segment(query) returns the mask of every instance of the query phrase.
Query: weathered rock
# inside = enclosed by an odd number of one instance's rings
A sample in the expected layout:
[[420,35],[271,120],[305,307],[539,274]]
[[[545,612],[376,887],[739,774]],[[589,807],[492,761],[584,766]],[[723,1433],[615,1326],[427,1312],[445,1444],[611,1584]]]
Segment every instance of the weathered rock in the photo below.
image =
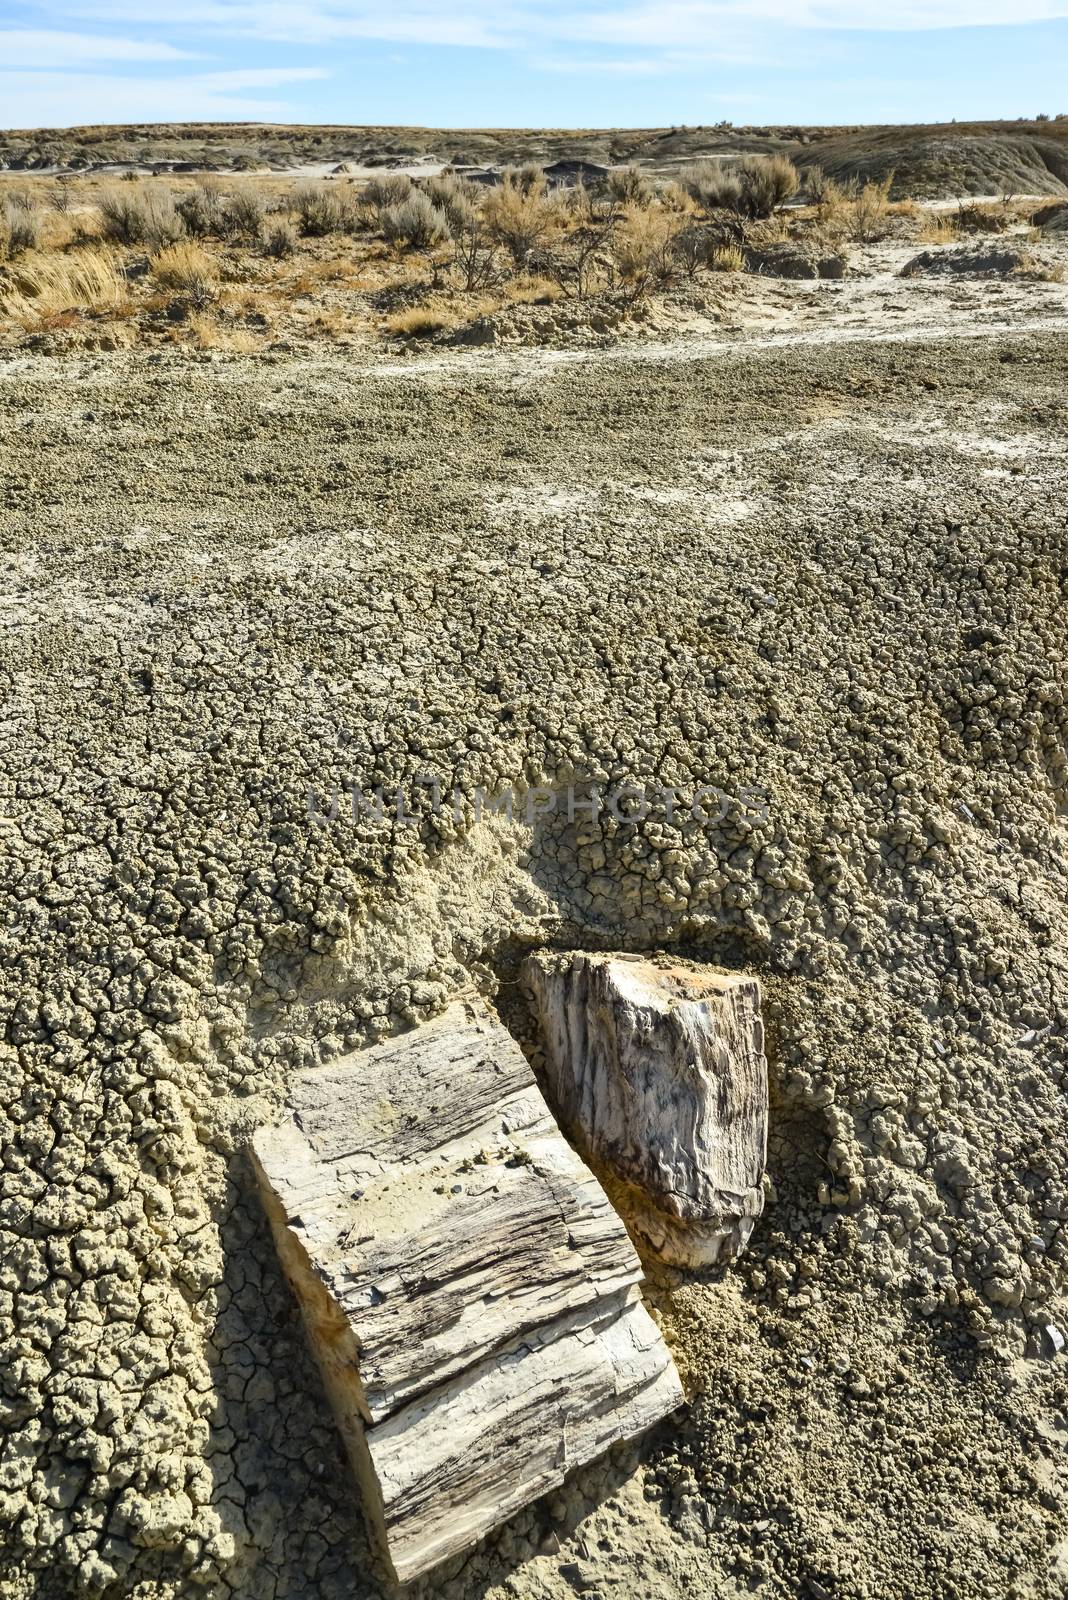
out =
[[820,253],[810,247],[790,241],[762,246],[751,246],[744,251],[747,271],[764,276],[788,279],[841,279],[848,275],[848,257],[841,252]]
[[295,1079],[290,1118],[255,1135],[253,1153],[281,1260],[301,1304],[309,1334],[387,1560],[397,1578],[405,1581],[464,1548],[523,1505],[561,1482],[565,1473],[676,1408],[682,1398],[678,1377],[658,1331],[640,1302],[640,1261],[600,1185],[559,1133],[526,1062],[512,1038],[480,1002],[462,1001],[419,1029]]
[[767,1130],[767,1076],[758,980],[748,976],[719,974],[693,965],[620,955],[538,952],[525,965],[544,1033],[548,1090],[566,1131],[593,1166],[626,1184],[625,1210],[632,1228],[665,1260],[688,1267],[731,1257],[743,1248],[762,1209]]

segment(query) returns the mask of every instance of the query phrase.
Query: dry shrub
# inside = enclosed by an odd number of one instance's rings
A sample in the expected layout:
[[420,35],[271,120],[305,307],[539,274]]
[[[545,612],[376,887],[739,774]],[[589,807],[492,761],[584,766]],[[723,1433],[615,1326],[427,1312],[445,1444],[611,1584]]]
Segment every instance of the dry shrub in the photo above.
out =
[[54,210],[61,215],[66,215],[70,210],[74,199],[73,180],[68,175],[59,175],[50,193],[50,202]]
[[453,268],[460,274],[464,289],[469,292],[485,288],[498,278],[499,242],[488,228],[480,211],[473,209],[469,216],[453,224],[452,232],[455,248],[452,263]]
[[236,354],[251,354],[260,348],[261,341],[246,328],[224,328],[213,315],[201,309],[191,314],[183,325],[194,347],[204,351],[213,350],[225,351]]
[[851,236],[861,242],[874,242],[886,235],[889,207],[889,197],[894,175],[891,171],[882,180],[865,183],[855,198],[850,202]]
[[246,183],[237,188],[227,196],[223,206],[223,218],[225,231],[229,237],[251,243],[257,243],[262,239],[268,207],[267,198],[262,189],[252,183]]
[[218,186],[204,183],[191,190],[177,201],[176,210],[189,234],[198,238],[221,234],[223,227],[223,208],[221,191]]
[[742,187],[742,204],[740,208],[744,214],[752,218],[769,217],[797,192],[800,180],[797,170],[791,161],[780,155],[743,157],[738,163],[738,172]]
[[9,270],[5,283],[0,288],[0,310],[4,315],[19,318],[33,316],[43,319],[70,311],[98,311],[120,308],[126,297],[125,279],[113,254],[105,249],[85,249],[67,255],[41,256],[28,259]]
[[40,242],[42,223],[40,213],[34,206],[21,203],[21,197],[8,196],[0,206],[0,259],[36,249]]
[[503,170],[502,177],[504,184],[519,190],[524,195],[537,195],[546,193],[547,181],[543,170],[537,163],[531,162],[519,167],[508,167]]
[[275,259],[284,259],[290,257],[296,251],[298,243],[298,235],[292,223],[287,219],[281,219],[273,224],[267,232],[264,248],[266,254]]
[[636,165],[632,164],[622,169],[611,172],[607,180],[607,192],[613,200],[622,205],[649,205],[654,197],[653,188],[645,174]]
[[385,328],[393,337],[423,338],[456,326],[457,322],[456,316],[440,307],[421,306],[407,309],[394,314],[386,319]]
[[741,180],[734,163],[729,164],[720,160],[704,160],[696,163],[685,176],[683,182],[688,193],[706,211],[718,209],[738,209],[742,193]]
[[414,188],[406,199],[398,204],[386,207],[381,214],[380,223],[382,231],[388,241],[424,249],[443,242],[449,238],[450,231],[447,216],[433,204],[427,194]]
[[672,243],[672,253],[679,270],[689,277],[693,277],[701,267],[708,263],[710,252],[710,239],[707,227],[693,223],[682,223]]
[[217,291],[219,271],[216,261],[196,242],[185,240],[164,248],[151,258],[151,268],[153,275],[161,284],[185,294],[193,305],[203,308],[213,300]]
[[673,276],[676,267],[672,247],[679,230],[678,217],[662,208],[649,208],[632,204],[625,207],[612,240],[612,253],[619,276],[634,299],[648,292],[654,282],[662,282]]
[[515,304],[545,304],[557,302],[562,298],[564,292],[558,282],[540,275],[521,274],[509,280],[502,288],[501,293],[507,302]]
[[832,206],[842,198],[842,192],[837,182],[818,165],[813,165],[805,168],[801,176],[804,193],[809,202],[822,210],[826,206]]
[[153,249],[159,249],[181,237],[185,230],[184,223],[175,206],[174,198],[169,190],[141,184],[105,191],[99,202],[104,236],[111,241],[125,245],[143,244]]
[[377,213],[382,211],[388,207],[402,203],[412,191],[413,185],[411,178],[406,174],[389,174],[371,178],[363,188],[361,199]]
[[705,210],[728,209],[752,219],[769,217],[797,191],[800,179],[793,163],[783,156],[744,156],[728,164],[721,161],[697,162],[686,178],[686,188]]
[[324,237],[334,233],[351,233],[357,231],[361,225],[358,201],[350,188],[318,182],[298,185],[293,194],[292,207],[298,217],[302,233],[309,237]]
[[447,220],[450,235],[455,238],[463,231],[468,230],[479,222],[483,193],[477,185],[446,174],[429,180],[424,191],[432,204]]
[[493,237],[509,251],[516,266],[522,266],[532,252],[546,237],[555,226],[561,214],[557,202],[545,193],[544,174],[535,169],[541,181],[537,184],[528,175],[531,169],[524,168],[517,176],[506,174],[505,181],[488,195],[482,211]]

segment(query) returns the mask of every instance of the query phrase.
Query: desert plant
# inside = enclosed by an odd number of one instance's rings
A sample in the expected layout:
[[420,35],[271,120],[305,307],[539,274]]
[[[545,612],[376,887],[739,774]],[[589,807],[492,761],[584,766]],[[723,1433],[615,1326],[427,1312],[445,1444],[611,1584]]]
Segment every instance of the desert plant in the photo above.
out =
[[662,208],[648,208],[633,204],[625,208],[612,240],[612,254],[620,277],[633,300],[645,294],[654,283],[664,281],[672,276],[676,266],[672,250],[673,242],[679,231],[678,218]]
[[203,310],[215,297],[219,273],[217,264],[201,245],[192,240],[183,240],[164,248],[151,257],[150,265],[153,276],[163,285],[183,293],[193,306]]
[[504,184],[518,190],[521,194],[529,196],[544,194],[547,186],[547,181],[543,170],[537,163],[531,162],[519,167],[506,167],[502,173],[502,180]]
[[222,208],[225,231],[231,237],[255,244],[262,238],[267,210],[267,200],[262,190],[253,184],[245,183],[231,192],[227,197]]
[[648,179],[637,166],[632,164],[624,168],[610,172],[607,181],[607,190],[612,199],[621,205],[632,204],[649,204],[653,197],[653,191]]
[[40,242],[41,228],[41,217],[36,208],[29,208],[7,197],[0,206],[0,258],[6,255],[17,255],[36,248]]
[[72,206],[74,195],[72,180],[70,176],[60,174],[50,192],[50,201],[53,208],[57,213],[64,215],[68,213]]
[[427,194],[414,188],[406,199],[395,205],[386,207],[381,214],[380,223],[384,236],[391,242],[404,244],[416,248],[428,248],[449,238],[448,220],[443,212],[434,206]]
[[293,224],[287,219],[280,219],[271,225],[267,233],[264,248],[266,254],[275,259],[283,259],[292,255],[297,248],[298,236]]
[[735,167],[719,160],[704,160],[696,163],[685,175],[683,181],[684,187],[693,199],[706,210],[738,208],[742,193],[741,180]]
[[354,232],[360,225],[359,210],[353,192],[347,188],[321,182],[298,185],[293,194],[292,207],[299,219],[301,230],[308,237],[321,237],[340,232]]
[[387,174],[369,179],[361,192],[361,199],[376,212],[380,212],[390,206],[398,204],[407,198],[413,187],[411,178],[406,174]]
[[685,179],[687,190],[706,210],[729,209],[753,219],[769,217],[797,191],[800,181],[796,168],[785,156],[743,156],[729,166],[721,161],[697,162]]
[[493,235],[510,253],[516,266],[522,266],[531,252],[548,234],[559,215],[558,205],[545,193],[543,173],[541,186],[524,184],[508,175],[504,182],[489,194],[484,205],[484,216]]
[[792,162],[780,155],[766,156],[745,156],[738,163],[738,174],[742,187],[742,209],[745,215],[754,218],[769,217],[797,192],[799,185],[799,175]]
[[851,203],[852,229],[853,237],[862,242],[873,242],[884,235],[889,204],[889,197],[894,175],[891,171],[882,180],[866,182]]
[[93,311],[120,307],[125,297],[125,280],[112,253],[105,249],[83,249],[66,255],[50,254],[35,257],[10,269],[0,289],[0,313],[14,317],[33,316],[41,320],[70,311]]
[[611,237],[620,219],[621,213],[609,193],[593,193],[580,182],[568,195],[565,204],[569,226],[562,236],[557,248],[536,258],[541,271],[552,279],[563,293],[582,299],[592,292],[598,276],[612,278],[615,268],[607,252]]
[[745,270],[745,256],[741,247],[736,244],[724,244],[714,247],[710,252],[708,258],[708,265],[713,272],[740,272]]
[[424,191],[436,209],[444,215],[448,222],[450,234],[455,238],[462,229],[469,228],[478,217],[483,196],[478,186],[449,174],[444,174],[429,180]]
[[680,226],[672,242],[672,256],[680,271],[688,277],[693,277],[709,261],[709,233],[707,228],[695,223]]
[[216,188],[201,184],[180,198],[176,204],[176,210],[189,234],[194,237],[201,238],[218,234],[222,231],[222,213],[221,192]]
[[495,280],[498,274],[498,262],[499,244],[486,225],[480,211],[473,211],[453,226],[452,235],[455,247],[452,267],[461,275],[464,289],[469,292],[484,288]]
[[184,231],[184,224],[175,207],[174,200],[169,190],[138,184],[122,190],[118,189],[107,191],[101,196],[99,204],[105,238],[126,245],[142,244],[157,249],[180,238]]
[[802,176],[804,193],[810,203],[822,209],[828,205],[833,205],[841,196],[841,189],[837,182],[818,165],[812,165],[804,169]]
[[413,307],[394,314],[386,319],[385,327],[389,333],[396,337],[409,337],[422,338],[455,326],[457,321],[454,316],[443,310],[430,307]]

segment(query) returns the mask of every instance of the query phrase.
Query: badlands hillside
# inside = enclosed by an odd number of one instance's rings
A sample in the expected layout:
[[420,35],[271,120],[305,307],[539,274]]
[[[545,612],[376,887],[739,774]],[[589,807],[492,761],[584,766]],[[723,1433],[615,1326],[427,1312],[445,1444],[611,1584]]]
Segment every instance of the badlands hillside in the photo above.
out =
[[270,171],[319,169],[340,163],[369,170],[425,163],[498,167],[576,159],[608,167],[637,162],[663,175],[675,175],[702,158],[779,153],[805,167],[817,163],[839,179],[880,180],[892,173],[897,197],[917,198],[977,194],[1060,194],[1068,190],[1068,115],[1043,116],[1015,121],[896,126],[737,126],[729,123],[636,130],[437,129],[397,127],[284,126],[267,124],[152,124],[0,131],[0,171],[148,169]]

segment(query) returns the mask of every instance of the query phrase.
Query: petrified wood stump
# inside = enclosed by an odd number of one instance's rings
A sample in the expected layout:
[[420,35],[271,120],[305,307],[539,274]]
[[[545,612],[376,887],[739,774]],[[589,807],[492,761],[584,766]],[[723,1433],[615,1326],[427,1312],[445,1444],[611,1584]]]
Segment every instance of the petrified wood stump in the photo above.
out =
[[596,1179],[563,1139],[515,1042],[481,1002],[461,1001],[425,1027],[301,1076],[292,1085],[292,1115],[278,1127],[258,1131],[253,1155],[279,1253],[298,1300],[344,1437],[363,1484],[368,1513],[395,1577],[406,1581],[463,1548],[616,1441],[636,1434],[682,1402],[680,1384],[668,1351],[640,1299],[641,1266],[624,1228]]
[[633,1229],[665,1262],[696,1267],[731,1257],[745,1246],[763,1204],[768,1092],[758,980],[748,976],[716,974],[695,965],[620,955],[540,952],[529,958],[525,967],[544,1035],[548,1092],[566,1132],[594,1168],[626,1185],[620,1201]]

